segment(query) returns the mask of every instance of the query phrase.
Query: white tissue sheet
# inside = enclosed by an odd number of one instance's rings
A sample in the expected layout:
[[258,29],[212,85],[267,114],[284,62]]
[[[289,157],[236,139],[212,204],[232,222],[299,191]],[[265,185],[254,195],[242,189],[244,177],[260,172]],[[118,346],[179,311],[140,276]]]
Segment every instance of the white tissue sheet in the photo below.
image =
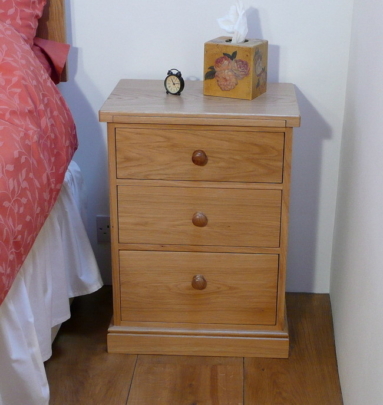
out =
[[229,14],[221,18],[217,19],[219,26],[226,31],[231,34],[233,34],[232,41],[233,44],[239,43],[243,43],[245,41],[248,30],[246,11],[244,7],[242,2],[238,0],[234,5],[230,7]]
[[64,183],[57,201],[36,240],[29,255],[19,272],[6,298],[0,307],[0,405],[44,405],[49,403],[49,389],[43,362],[51,356],[51,328],[70,318],[69,297],[91,293],[100,288],[102,283],[98,267],[82,220],[83,208],[83,199],[82,178],[80,170],[73,161],[66,174]]

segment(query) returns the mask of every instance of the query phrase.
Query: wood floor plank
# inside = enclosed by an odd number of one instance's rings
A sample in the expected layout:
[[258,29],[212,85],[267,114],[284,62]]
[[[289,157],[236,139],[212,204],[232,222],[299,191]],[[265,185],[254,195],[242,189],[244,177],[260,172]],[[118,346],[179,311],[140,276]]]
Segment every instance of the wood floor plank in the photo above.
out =
[[74,404],[89,405],[101,404],[116,405],[122,405],[126,403],[137,356],[131,355],[107,354],[106,349],[106,333],[112,314],[111,287],[104,287],[96,293],[90,295],[76,298],[72,305],[72,316],[70,320],[64,323],[53,345],[53,355],[46,363],[46,370],[51,392],[51,398],[50,405],[70,405]]
[[287,305],[291,343],[289,359],[274,359],[219,357],[119,355],[106,353],[106,335],[112,313],[112,295],[110,287],[103,287],[99,292],[75,299],[72,308],[72,318],[64,324],[53,346],[53,357],[45,364],[51,391],[51,405],[224,405],[342,405],[342,399],[337,370],[329,295],[303,294],[287,294]]
[[145,356],[139,355],[129,397],[128,405],[223,405],[243,405],[243,358],[216,357],[168,356]]
[[290,347],[290,357],[286,359],[271,359],[245,358],[245,405],[342,405],[342,398],[337,368],[329,294],[287,294],[287,309],[291,342]]

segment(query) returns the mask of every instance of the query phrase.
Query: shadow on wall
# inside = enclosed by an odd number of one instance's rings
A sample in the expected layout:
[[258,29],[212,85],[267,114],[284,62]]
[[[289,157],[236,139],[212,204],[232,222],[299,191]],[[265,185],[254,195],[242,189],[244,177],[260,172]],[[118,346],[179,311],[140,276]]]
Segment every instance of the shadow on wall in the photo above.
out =
[[[296,88],[297,97],[301,115],[301,127],[294,130],[293,156],[292,163],[292,175],[290,211],[288,268],[287,279],[287,291],[314,291],[316,274],[316,251],[318,231],[319,194],[323,147],[323,141],[332,137],[331,128],[299,89]],[[280,47],[269,43],[268,48],[268,82],[279,82],[280,58]],[[258,10],[252,7],[247,10],[247,16],[249,29],[248,38],[267,39],[263,37],[261,22]]]
[[[72,46],[69,54],[68,67],[68,82],[60,85],[60,90],[64,96],[70,108],[76,124],[79,143],[79,147],[75,154],[74,159],[81,169],[87,194],[87,222],[86,227],[89,238],[105,284],[111,284],[111,261],[110,244],[97,244],[96,231],[96,216],[100,214],[109,215],[109,202],[106,131],[103,125],[99,123],[97,114],[88,99],[90,93],[94,105],[98,106],[97,111],[104,101],[104,97],[91,81],[86,82],[87,75],[82,75],[82,88],[87,88],[88,98],[76,83],[75,79],[78,71],[82,67],[81,49]],[[71,2],[66,3],[67,42],[73,45],[73,35]]]
[[[268,82],[279,82],[279,67],[280,51],[280,47],[269,43],[268,46]],[[252,7],[247,10],[247,17],[248,25],[249,29],[247,37],[253,39],[261,39],[268,40],[268,38],[264,38],[262,32],[261,23],[258,10]]]
[[[318,269],[316,269],[317,248],[320,188],[323,147],[323,142],[333,136],[330,127],[300,90],[296,89],[303,125],[295,130],[293,153],[290,215],[287,291],[314,291]],[[63,85],[63,93],[74,115],[78,130],[80,146],[75,158],[83,172],[85,182],[88,192],[88,233],[105,282],[110,284],[110,244],[97,245],[95,215],[108,213],[108,191],[106,129],[99,121],[96,112],[105,100],[92,81],[86,82],[87,74],[82,74],[81,88],[87,88],[88,99],[91,94],[93,107],[74,81],[78,67],[81,69],[81,49],[72,48],[69,64],[69,82]],[[280,47],[269,43],[268,74],[268,82],[279,82]],[[249,38],[268,39],[263,37],[258,11],[251,7],[248,11]],[[68,29],[69,34],[73,31]]]
[[[79,143],[79,147],[74,156],[74,159],[81,169],[84,180],[85,188],[87,196],[87,222],[86,227],[89,238],[105,284],[111,284],[111,276],[110,272],[111,266],[110,244],[98,244],[96,236],[96,216],[100,214],[109,215],[108,198],[109,194],[108,187],[108,176],[106,130],[98,121],[98,117],[89,101],[77,84],[74,79],[77,72],[77,67],[81,62],[78,48],[72,47],[68,67],[68,82],[60,86],[60,90],[64,96],[70,108],[76,124]],[[89,94],[92,94],[92,102],[99,102],[100,108],[104,100],[103,97],[92,83],[84,83],[84,78],[87,75],[82,75],[82,85],[89,89]]]
[[292,176],[290,204],[289,251],[288,258],[287,291],[293,292],[298,291],[315,291],[316,261],[316,255],[320,253],[316,251],[319,223],[319,206],[323,142],[332,137],[331,128],[300,90],[296,87],[296,92],[301,114],[301,127],[294,130],[294,137],[292,167]]

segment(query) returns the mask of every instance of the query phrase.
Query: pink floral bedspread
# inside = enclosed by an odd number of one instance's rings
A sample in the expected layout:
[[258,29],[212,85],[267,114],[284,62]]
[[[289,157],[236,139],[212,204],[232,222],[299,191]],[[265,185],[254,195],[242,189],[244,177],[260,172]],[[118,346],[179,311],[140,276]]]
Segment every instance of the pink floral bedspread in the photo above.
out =
[[72,116],[61,94],[33,53],[30,47],[12,27],[0,21],[0,304],[4,299],[18,271],[31,248],[36,237],[56,200],[64,178],[67,167],[77,147],[77,140],[75,126]]

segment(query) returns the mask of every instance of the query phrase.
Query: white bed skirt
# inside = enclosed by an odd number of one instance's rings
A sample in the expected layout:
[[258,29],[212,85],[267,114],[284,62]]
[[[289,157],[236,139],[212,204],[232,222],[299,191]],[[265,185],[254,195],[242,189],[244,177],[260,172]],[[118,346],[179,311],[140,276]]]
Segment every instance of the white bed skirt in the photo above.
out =
[[65,177],[65,181],[56,204],[38,236],[31,251],[16,278],[6,298],[0,307],[0,405],[44,405],[49,403],[49,389],[43,362],[51,356],[51,329],[70,318],[69,298],[91,293],[99,289],[102,285],[100,274],[84,225],[85,213],[84,195],[81,172],[76,163],[71,162]]

